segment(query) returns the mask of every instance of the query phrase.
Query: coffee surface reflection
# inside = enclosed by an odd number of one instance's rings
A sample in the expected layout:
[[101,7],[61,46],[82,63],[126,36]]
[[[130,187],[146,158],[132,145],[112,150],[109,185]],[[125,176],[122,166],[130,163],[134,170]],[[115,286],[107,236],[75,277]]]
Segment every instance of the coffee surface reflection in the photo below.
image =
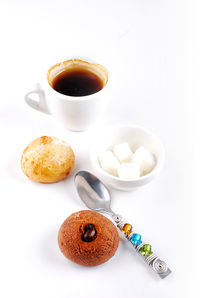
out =
[[104,86],[104,84],[100,77],[93,72],[83,68],[76,68],[74,69],[67,70],[63,72],[62,72],[55,77],[52,82],[52,88],[58,92],[65,95],[78,97],[93,94],[101,90]]

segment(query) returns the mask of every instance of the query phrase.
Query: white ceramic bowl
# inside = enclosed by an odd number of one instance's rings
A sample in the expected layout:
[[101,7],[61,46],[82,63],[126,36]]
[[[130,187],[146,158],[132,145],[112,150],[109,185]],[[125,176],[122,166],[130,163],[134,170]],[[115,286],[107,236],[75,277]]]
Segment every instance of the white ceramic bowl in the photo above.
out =
[[[140,186],[142,186],[150,182],[160,171],[163,165],[164,159],[164,148],[162,144],[159,140],[154,134],[143,128],[138,126],[132,125],[125,125],[121,126],[109,127],[96,131],[92,137],[92,141],[90,153],[91,162],[95,173],[97,177],[107,184],[117,189],[126,191],[130,191]],[[140,146],[144,146],[148,150],[154,155],[156,161],[156,165],[152,171],[146,175],[132,180],[124,180],[118,177],[113,176],[101,168],[98,158],[101,153],[107,150],[112,149],[114,145],[127,141],[133,152]]]

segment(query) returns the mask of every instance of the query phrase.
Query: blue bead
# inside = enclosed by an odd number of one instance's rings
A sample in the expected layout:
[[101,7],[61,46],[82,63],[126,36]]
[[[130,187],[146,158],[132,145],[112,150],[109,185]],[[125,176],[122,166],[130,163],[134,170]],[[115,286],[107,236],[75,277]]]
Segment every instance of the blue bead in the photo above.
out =
[[140,245],[142,242],[143,241],[137,241],[136,243],[136,247]]
[[130,238],[130,242],[131,240],[132,244],[135,244],[136,246],[136,247],[142,243],[141,240],[141,235],[139,234],[135,234],[137,233],[133,234]]

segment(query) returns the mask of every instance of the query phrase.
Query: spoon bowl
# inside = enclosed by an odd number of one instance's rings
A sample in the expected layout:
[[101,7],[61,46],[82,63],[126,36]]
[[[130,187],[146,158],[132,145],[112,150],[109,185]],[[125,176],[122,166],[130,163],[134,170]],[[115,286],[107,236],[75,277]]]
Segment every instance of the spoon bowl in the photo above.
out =
[[82,200],[88,208],[93,210],[95,211],[102,212],[113,213],[110,208],[111,199],[110,194],[107,188],[106,187],[97,177],[86,171],[79,171],[75,176],[75,183],[78,193]]

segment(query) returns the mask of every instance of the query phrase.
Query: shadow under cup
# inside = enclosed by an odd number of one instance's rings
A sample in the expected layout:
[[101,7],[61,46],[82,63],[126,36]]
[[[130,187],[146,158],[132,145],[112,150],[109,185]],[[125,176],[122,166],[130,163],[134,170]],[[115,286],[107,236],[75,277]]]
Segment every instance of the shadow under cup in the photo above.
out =
[[108,81],[108,72],[106,68],[102,65],[78,59],[71,59],[54,65],[48,70],[47,77],[48,82],[51,87],[56,91],[64,95],[68,96],[79,97],[91,95],[98,92],[103,89],[106,85]]

